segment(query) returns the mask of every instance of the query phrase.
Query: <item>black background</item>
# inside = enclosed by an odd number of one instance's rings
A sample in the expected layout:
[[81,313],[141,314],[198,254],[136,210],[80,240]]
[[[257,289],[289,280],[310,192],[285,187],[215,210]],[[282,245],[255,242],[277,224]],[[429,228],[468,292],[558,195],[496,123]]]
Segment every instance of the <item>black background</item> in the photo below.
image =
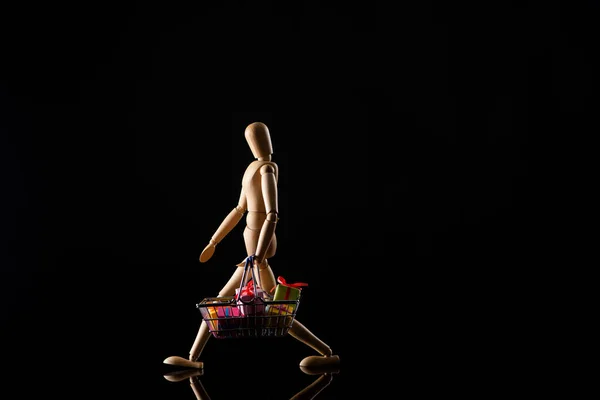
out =
[[[539,8],[517,2],[485,7],[425,2],[388,11],[372,2],[358,6],[232,2],[220,6],[54,2],[40,5],[3,5],[0,102],[2,181],[1,345],[5,368],[4,389],[17,388],[20,398],[56,395],[67,398],[93,393],[110,394],[112,398],[150,396],[194,399],[188,384],[167,382],[162,375],[173,370],[161,362],[170,355],[187,356],[201,318],[194,304],[216,294],[245,255],[239,226],[220,244],[209,263],[199,264],[198,256],[224,217],[237,203],[243,169],[253,159],[242,134],[247,124],[260,120],[269,126],[280,171],[279,251],[271,261],[275,274],[308,283],[297,317],[341,357],[341,371],[317,398],[338,398],[367,390],[374,396],[391,389],[400,395],[502,392],[515,377],[498,367],[529,334],[512,309],[545,250],[546,219],[533,157],[540,143],[532,141],[538,132],[548,135],[577,123],[591,95],[592,60],[587,48],[598,6],[586,1],[574,10],[552,1]],[[315,352],[290,337],[255,341],[209,341],[201,359],[206,365],[202,382],[212,398],[290,398],[316,378],[300,372],[297,362]]]

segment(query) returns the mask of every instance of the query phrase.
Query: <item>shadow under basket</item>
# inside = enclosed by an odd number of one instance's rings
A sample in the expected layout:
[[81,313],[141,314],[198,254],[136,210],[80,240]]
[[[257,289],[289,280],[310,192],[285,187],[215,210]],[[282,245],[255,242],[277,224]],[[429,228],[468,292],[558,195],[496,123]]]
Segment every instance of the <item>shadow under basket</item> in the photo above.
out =
[[247,302],[232,297],[207,297],[196,305],[200,312],[210,331],[215,338],[223,339],[253,337],[281,337],[286,335],[291,327],[299,306],[300,298],[293,300],[268,300],[257,297]]

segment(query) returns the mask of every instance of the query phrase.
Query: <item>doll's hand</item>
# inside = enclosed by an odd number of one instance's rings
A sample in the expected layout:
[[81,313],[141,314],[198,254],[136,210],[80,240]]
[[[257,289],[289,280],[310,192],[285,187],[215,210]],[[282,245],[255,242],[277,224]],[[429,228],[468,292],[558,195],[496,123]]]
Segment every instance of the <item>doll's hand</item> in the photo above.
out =
[[214,253],[216,247],[216,243],[215,242],[211,240],[211,242],[205,247],[200,256],[199,259],[200,262],[203,263],[207,261],[211,258]]

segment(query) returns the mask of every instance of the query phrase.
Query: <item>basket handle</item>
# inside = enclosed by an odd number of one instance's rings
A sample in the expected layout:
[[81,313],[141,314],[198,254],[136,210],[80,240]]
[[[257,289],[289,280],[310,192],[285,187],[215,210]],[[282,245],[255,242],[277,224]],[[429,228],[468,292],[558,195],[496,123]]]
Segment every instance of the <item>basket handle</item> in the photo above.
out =
[[241,294],[242,289],[244,286],[244,284],[247,274],[249,268],[251,273],[251,278],[254,289],[254,293],[256,294],[257,292],[256,281],[253,266],[253,262],[255,255],[251,255],[247,257],[245,262],[244,269],[239,288],[238,293],[238,295]]

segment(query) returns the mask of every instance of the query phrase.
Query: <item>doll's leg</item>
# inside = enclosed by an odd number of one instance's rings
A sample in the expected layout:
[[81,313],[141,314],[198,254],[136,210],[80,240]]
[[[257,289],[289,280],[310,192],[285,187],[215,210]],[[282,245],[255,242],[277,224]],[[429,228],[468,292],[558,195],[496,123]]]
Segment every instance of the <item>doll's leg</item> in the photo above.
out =
[[[307,328],[297,320],[295,318],[289,331],[288,331],[291,336],[317,351],[322,356],[313,356],[305,358],[300,365],[302,366],[323,365],[327,364],[328,365],[339,363],[339,356],[333,356],[331,348],[325,343],[317,337]],[[266,259],[265,260],[259,270],[261,283],[262,287],[268,292],[275,286],[275,279],[271,268]]]
[[[189,354],[189,360],[195,361],[199,357],[211,335],[208,326],[204,320],[202,320],[200,327],[195,340]],[[243,269],[238,266],[227,283],[218,294],[218,297],[231,296],[235,295],[235,289],[239,287],[243,273]]]
[[300,367],[309,371],[325,372],[337,367],[340,362],[340,357],[332,353],[331,349],[327,344],[317,337],[296,319],[295,318],[288,333],[295,339],[314,349],[322,355],[318,356],[309,356],[300,361]]
[[[324,356],[330,356],[332,353],[330,347],[318,338],[312,333],[302,324],[298,321],[294,320],[289,332],[291,336],[312,348]],[[266,258],[259,268],[260,278],[263,289],[269,292],[271,288],[275,286],[275,281],[274,274]]]
[[332,355],[332,351],[330,347],[315,335],[296,319],[295,318],[290,329],[289,334],[296,339],[312,348],[322,355],[327,357]]
[[322,368],[325,372],[329,368],[337,366],[339,363],[339,356],[333,354],[330,347],[315,335],[296,319],[295,318],[288,332],[291,336],[317,351],[322,356],[309,356],[303,359],[300,363],[301,368],[321,370]]
[[[244,269],[244,265],[238,264],[236,269],[227,283],[221,290],[218,295],[218,297],[231,296],[235,295],[235,289],[239,288]],[[250,278],[246,275],[246,281]]]
[[210,337],[210,332],[208,326],[204,320],[202,320],[201,324],[192,347],[189,354],[189,360],[196,361],[200,354],[204,348],[207,342]]

